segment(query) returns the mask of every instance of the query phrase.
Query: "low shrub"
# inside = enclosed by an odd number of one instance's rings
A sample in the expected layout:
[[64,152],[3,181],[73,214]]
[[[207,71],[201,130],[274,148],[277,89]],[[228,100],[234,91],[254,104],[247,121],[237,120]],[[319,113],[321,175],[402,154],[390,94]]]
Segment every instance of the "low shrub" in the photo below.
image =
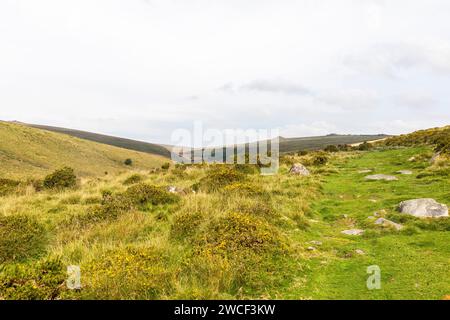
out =
[[32,264],[16,264],[4,266],[0,269],[0,300],[51,300],[58,299],[65,288],[65,281],[67,277],[66,271],[63,264],[57,257],[53,259],[48,259]]
[[254,184],[247,182],[236,182],[225,186],[222,190],[225,194],[232,194],[244,196],[260,196],[265,194],[264,190],[260,187]]
[[316,166],[320,166],[325,165],[328,163],[328,157],[324,154],[319,153],[319,154],[314,155],[312,159],[312,164]]
[[178,239],[183,239],[192,237],[196,232],[201,223],[203,222],[204,216],[203,214],[196,212],[183,212],[185,213],[180,213],[175,216],[171,228],[171,237]]
[[8,194],[12,193],[16,190],[20,183],[21,182],[9,179],[2,179],[4,178],[0,179],[0,196],[4,196]]
[[13,215],[11,216],[0,216],[0,263],[20,261],[21,260],[37,256],[44,251],[46,240],[46,232],[45,227],[38,222],[35,218],[25,215]]
[[164,163],[161,167],[161,169],[166,170],[168,170],[170,167],[170,163]]
[[225,216],[212,223],[202,238],[201,242],[205,242],[201,246],[216,253],[242,253],[242,250],[250,249],[254,252],[263,251],[269,252],[274,252],[282,250],[286,248],[286,244],[276,229],[263,220],[247,214],[235,213],[230,213]]
[[176,275],[176,270],[170,270],[168,262],[169,257],[165,251],[154,248],[146,248],[126,247],[108,251],[92,260],[86,264],[81,266],[84,274],[83,283],[84,287],[82,292],[83,298],[94,299],[162,299],[168,296],[173,292]]
[[128,158],[124,161],[124,163],[125,165],[130,166],[134,163],[133,162],[132,159]]
[[175,194],[169,192],[162,187],[160,187],[143,183],[138,184],[128,188],[123,195],[127,198],[134,204],[140,206],[144,206],[148,204],[156,205],[165,204],[170,204],[175,203],[179,201],[179,196]]
[[339,150],[337,146],[333,145],[329,145],[323,149],[325,150],[323,151],[333,153],[335,152],[338,152]]
[[142,181],[143,179],[143,177],[141,175],[137,174],[133,174],[126,179],[125,179],[123,183],[124,185],[128,185],[135,184]]
[[218,191],[224,187],[233,183],[244,180],[245,177],[242,173],[231,167],[223,165],[216,165],[211,168],[207,173],[206,177],[202,178],[199,182],[197,186],[193,187],[199,190],[209,192],[213,192]]
[[64,167],[64,168],[57,170],[50,174],[46,176],[43,182],[43,186],[48,189],[61,189],[74,187],[76,184],[76,177],[73,169],[68,167]]

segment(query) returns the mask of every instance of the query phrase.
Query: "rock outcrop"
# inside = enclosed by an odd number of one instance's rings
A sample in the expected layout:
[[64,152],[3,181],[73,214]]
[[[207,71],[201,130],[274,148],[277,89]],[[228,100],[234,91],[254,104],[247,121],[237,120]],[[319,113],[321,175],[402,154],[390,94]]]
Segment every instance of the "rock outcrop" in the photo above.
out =
[[430,218],[447,217],[448,215],[448,209],[447,205],[439,203],[435,200],[430,198],[424,198],[422,199],[415,199],[404,201],[400,203],[398,209],[401,213],[410,215],[418,217],[432,217]]
[[304,176],[309,176],[310,174],[309,170],[303,165],[299,163],[297,163],[293,165],[290,170],[289,173],[292,174]]

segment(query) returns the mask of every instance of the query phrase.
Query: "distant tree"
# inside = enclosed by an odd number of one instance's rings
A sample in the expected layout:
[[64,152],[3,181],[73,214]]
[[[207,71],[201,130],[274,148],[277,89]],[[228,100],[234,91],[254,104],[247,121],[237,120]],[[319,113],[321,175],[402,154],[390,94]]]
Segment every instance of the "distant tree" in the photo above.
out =
[[161,169],[166,170],[168,170],[170,166],[170,163],[164,163],[161,167]]
[[361,151],[366,151],[372,148],[372,145],[366,141],[364,142],[358,146],[358,150]]
[[132,159],[128,158],[124,161],[124,163],[125,165],[130,166],[131,166],[133,162]]
[[315,166],[321,166],[327,164],[328,160],[328,157],[324,154],[318,154],[313,157],[312,161]]
[[329,146],[325,147],[324,151],[329,152],[338,152],[339,150],[337,146],[333,145],[327,145]]

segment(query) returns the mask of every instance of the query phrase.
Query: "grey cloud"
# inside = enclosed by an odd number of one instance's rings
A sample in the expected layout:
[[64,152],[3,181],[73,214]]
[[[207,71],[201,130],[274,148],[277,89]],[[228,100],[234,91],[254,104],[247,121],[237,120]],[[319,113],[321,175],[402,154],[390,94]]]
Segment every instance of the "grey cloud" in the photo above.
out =
[[342,62],[345,66],[363,73],[383,75],[392,78],[398,77],[400,72],[413,69],[422,69],[433,72],[445,74],[450,74],[450,43],[440,43],[436,44],[422,45],[403,43],[385,43],[373,46],[360,53],[347,55],[342,58]]
[[263,80],[255,80],[239,87],[241,90],[250,91],[255,91],[273,93],[280,93],[284,94],[293,95],[312,96],[313,94],[309,89],[301,85],[296,84],[287,82],[282,82]]

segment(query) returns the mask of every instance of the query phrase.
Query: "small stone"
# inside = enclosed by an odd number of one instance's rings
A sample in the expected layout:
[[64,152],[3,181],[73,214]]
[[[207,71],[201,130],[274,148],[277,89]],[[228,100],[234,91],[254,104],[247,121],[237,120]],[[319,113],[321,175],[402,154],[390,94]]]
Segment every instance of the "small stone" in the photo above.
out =
[[167,188],[168,192],[173,193],[177,193],[177,188],[174,186],[170,186]]
[[416,159],[417,158],[413,156],[409,158],[408,161],[410,162],[414,162]]
[[309,243],[320,246],[321,244],[322,246],[322,242],[321,241],[313,240],[309,242]]
[[360,249],[356,249],[355,252],[356,254],[361,255],[365,255],[365,252],[364,251]]
[[391,181],[395,181],[399,179],[397,177],[383,174],[377,174],[375,175],[370,175],[365,177],[366,180],[378,180]]
[[347,214],[343,214],[343,218],[346,218],[344,219],[348,218],[348,215]]
[[359,236],[363,234],[364,232],[364,230],[358,229],[351,229],[347,230],[341,231],[342,234],[348,235],[352,235]]
[[392,227],[396,229],[396,230],[400,230],[404,227],[402,225],[389,220],[384,218],[380,218],[375,221],[376,226],[377,225],[380,225],[384,227]]
[[292,174],[304,176],[309,176],[310,174],[309,170],[303,165],[299,163],[297,163],[293,165],[290,170],[289,173]]
[[312,246],[311,246],[307,248],[307,250],[312,251],[316,250],[316,248]]
[[400,170],[396,172],[398,174],[407,175],[411,175],[414,173],[410,170]]
[[370,169],[365,169],[363,170],[359,170],[358,173],[362,174],[366,173],[370,173],[374,171]]

